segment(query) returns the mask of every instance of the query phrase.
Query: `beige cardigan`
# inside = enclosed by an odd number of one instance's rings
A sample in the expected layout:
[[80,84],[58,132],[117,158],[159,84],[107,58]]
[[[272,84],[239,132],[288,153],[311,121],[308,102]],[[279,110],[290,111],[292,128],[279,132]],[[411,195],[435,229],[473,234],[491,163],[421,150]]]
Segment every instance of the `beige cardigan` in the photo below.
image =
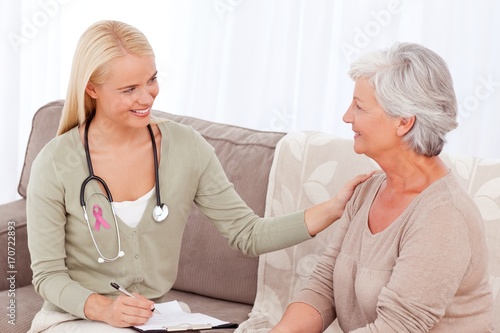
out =
[[376,176],[359,186],[349,204],[331,243],[316,268],[310,283],[293,301],[311,304],[322,314],[324,329],[337,317],[342,331],[359,333],[378,332],[382,333],[423,332],[483,333],[491,331],[493,300],[488,280],[486,243],[481,216],[472,200],[461,187],[453,175],[449,174],[434,183],[420,194],[399,217],[383,232],[372,234],[368,227],[368,212],[381,183],[385,179],[384,175]]

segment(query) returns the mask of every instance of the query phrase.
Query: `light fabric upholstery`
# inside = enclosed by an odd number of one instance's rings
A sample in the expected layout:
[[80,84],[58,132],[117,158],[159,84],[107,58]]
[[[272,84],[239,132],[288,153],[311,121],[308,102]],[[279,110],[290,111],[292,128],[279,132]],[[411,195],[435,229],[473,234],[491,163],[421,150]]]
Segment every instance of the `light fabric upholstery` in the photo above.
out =
[[[340,139],[328,134],[316,132],[294,132],[286,135],[276,148],[274,163],[271,170],[266,208],[266,215],[274,216],[304,208],[327,199],[334,195],[345,182],[358,174],[379,168],[374,162],[363,155],[357,155],[353,150],[353,140]],[[281,317],[291,298],[302,288],[336,228],[334,224],[313,239],[293,247],[261,256],[259,264],[258,288],[255,303],[249,318],[235,332],[250,332],[261,333],[268,332]],[[490,254],[489,261],[492,287],[496,296],[496,326],[500,330],[500,160],[479,159],[467,156],[450,156],[443,154],[443,159],[456,174],[480,208],[484,221]],[[327,333],[341,333],[336,321],[327,329]]]

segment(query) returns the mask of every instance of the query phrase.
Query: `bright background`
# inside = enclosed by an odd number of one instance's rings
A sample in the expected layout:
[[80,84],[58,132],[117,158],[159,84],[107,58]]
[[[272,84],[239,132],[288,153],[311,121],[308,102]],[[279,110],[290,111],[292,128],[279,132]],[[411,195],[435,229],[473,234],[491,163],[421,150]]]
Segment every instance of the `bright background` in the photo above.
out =
[[16,191],[33,114],[45,103],[65,97],[71,62],[77,40],[84,30],[97,20],[106,19],[120,20],[135,26],[145,33],[155,50],[160,79],[160,93],[154,107],[163,111],[264,130],[286,131],[303,130],[320,130],[348,138],[353,135],[349,125],[343,124],[341,117],[351,100],[353,84],[346,74],[351,61],[364,52],[388,47],[398,40],[420,43],[434,50],[446,60],[454,78],[460,111],[458,128],[449,135],[446,150],[453,153],[499,158],[500,90],[500,2],[492,0],[165,0],[0,0],[0,142],[0,204],[19,198]]

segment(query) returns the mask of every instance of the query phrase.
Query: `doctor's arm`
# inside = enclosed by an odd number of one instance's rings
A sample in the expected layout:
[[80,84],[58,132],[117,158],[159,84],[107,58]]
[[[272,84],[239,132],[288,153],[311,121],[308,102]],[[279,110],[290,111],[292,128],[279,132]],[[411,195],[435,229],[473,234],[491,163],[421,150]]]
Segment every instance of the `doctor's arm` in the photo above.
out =
[[33,284],[37,293],[50,303],[78,317],[83,317],[83,303],[92,292],[83,287],[69,276],[66,264],[67,256],[65,244],[66,208],[64,196],[64,188],[61,184],[59,175],[55,166],[53,156],[49,148],[45,147],[39,154],[33,163],[27,191],[27,221],[28,243],[31,260],[31,268],[33,272]]
[[372,176],[373,172],[356,176],[345,184],[334,197],[320,204],[288,214],[272,217],[259,218],[245,203],[229,181],[211,146],[200,138],[199,143],[199,171],[196,194],[194,200],[196,204],[218,229],[224,237],[228,239],[231,247],[249,255],[258,255],[292,246],[311,238],[332,224],[342,216],[346,204],[352,196],[357,185],[363,182]]

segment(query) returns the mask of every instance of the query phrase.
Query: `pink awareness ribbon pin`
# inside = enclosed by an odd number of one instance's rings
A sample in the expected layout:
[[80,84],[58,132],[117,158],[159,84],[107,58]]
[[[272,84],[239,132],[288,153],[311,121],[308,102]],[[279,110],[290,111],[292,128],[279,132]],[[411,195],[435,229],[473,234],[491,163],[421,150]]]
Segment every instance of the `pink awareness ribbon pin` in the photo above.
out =
[[99,231],[100,229],[101,223],[103,227],[107,229],[110,227],[106,220],[104,219],[102,215],[102,211],[101,207],[96,204],[93,207],[93,214],[96,219],[95,227],[94,227],[96,231]]

